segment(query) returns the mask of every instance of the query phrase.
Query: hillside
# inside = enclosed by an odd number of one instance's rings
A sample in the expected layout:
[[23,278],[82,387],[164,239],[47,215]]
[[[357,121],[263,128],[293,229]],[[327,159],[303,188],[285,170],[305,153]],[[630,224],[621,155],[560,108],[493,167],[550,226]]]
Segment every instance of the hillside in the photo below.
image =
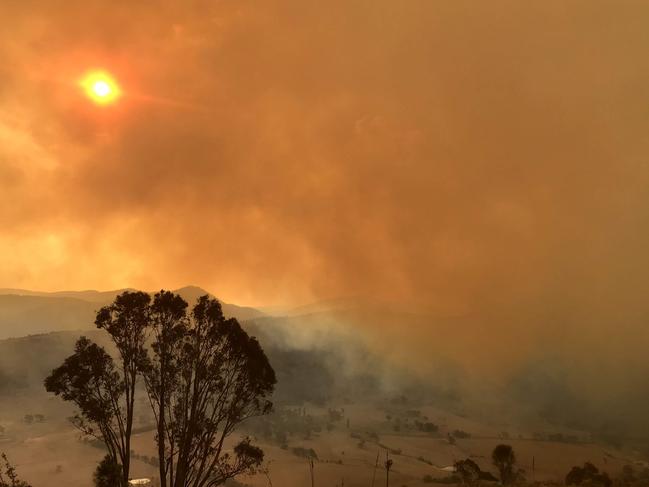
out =
[[[117,295],[125,290],[116,290],[103,292],[91,291],[41,292],[17,289],[0,289],[0,339],[69,330],[87,330],[94,329],[94,318],[98,309],[112,302]],[[261,312],[255,309],[222,302],[224,314],[238,319],[242,321],[263,316]],[[211,294],[198,287],[188,286],[173,291],[180,294],[191,306],[200,295]]]
[[[643,465],[642,456],[627,447],[618,448],[592,440],[585,433],[559,429],[547,423],[538,423],[534,428],[498,418],[490,419],[439,406],[444,403],[433,396],[423,397],[415,391],[389,392],[353,374],[339,375],[341,355],[327,345],[308,351],[278,345],[268,334],[272,325],[267,321],[261,340],[277,373],[279,381],[274,414],[248,422],[242,434],[250,434],[266,453],[270,476],[275,485],[308,485],[308,465],[303,453],[312,451],[318,457],[314,467],[319,485],[340,485],[344,477],[345,485],[361,487],[370,484],[378,451],[382,462],[387,449],[394,463],[393,478],[396,486],[425,487],[425,478],[449,478],[447,468],[457,459],[472,458],[484,469],[495,473],[489,459],[490,452],[497,443],[506,442],[514,446],[521,466],[530,474],[533,461],[537,467],[533,475],[536,480],[554,482],[562,479],[571,467],[590,460],[614,476],[619,475],[623,466],[630,464]],[[103,451],[81,441],[67,420],[73,410],[59,399],[50,396],[42,389],[42,378],[71,351],[77,332],[58,332],[0,341],[0,369],[3,373],[0,391],[0,424],[4,429],[0,441],[24,477],[35,485],[48,485],[55,473],[57,484],[84,487]],[[135,476],[156,476],[156,470],[145,459],[156,456],[145,397],[141,392],[138,397],[139,410],[133,446],[136,455],[133,470]],[[267,479],[262,475],[240,478],[243,483],[256,487],[267,487]],[[92,340],[105,343],[107,338],[101,330],[90,330]],[[24,415],[44,415],[44,421],[27,422]],[[420,424],[434,424],[430,430],[422,431]]]
[[[273,482],[277,485],[307,485],[309,469],[303,452],[313,450],[318,456],[316,470],[319,483],[330,485],[365,486],[372,479],[376,452],[391,452],[395,485],[425,486],[424,478],[446,478],[449,474],[446,468],[459,458],[472,458],[485,470],[494,471],[489,460],[490,450],[503,440],[514,445],[522,467],[529,471],[535,461],[535,479],[545,481],[560,481],[570,467],[590,460],[617,476],[624,465],[642,462],[646,456],[631,443],[607,443],[578,427],[570,427],[550,414],[540,414],[548,404],[556,409],[571,403],[543,381],[550,379],[536,377],[534,369],[522,369],[514,385],[525,392],[523,399],[504,388],[478,400],[476,396],[488,389],[468,390],[466,379],[449,363],[432,354],[427,367],[436,373],[419,374],[397,364],[399,357],[387,353],[388,347],[377,347],[376,336],[365,333],[370,325],[382,327],[387,333],[394,326],[413,329],[424,324],[430,317],[356,304],[352,306],[326,303],[316,306],[308,306],[282,316],[266,316],[255,310],[230,305],[223,308],[238,314],[245,329],[259,339],[279,379],[274,397],[275,411],[270,417],[248,422],[244,433],[252,435],[266,452]],[[85,486],[97,461],[101,458],[102,451],[80,440],[66,419],[73,413],[69,405],[43,391],[43,379],[72,352],[75,341],[82,333],[111,350],[106,333],[93,327],[94,310],[113,294],[86,292],[0,296],[6,303],[3,326],[13,322],[16,332],[45,325],[62,327],[60,331],[0,340],[0,425],[3,429],[0,440],[22,474],[36,485],[46,485],[56,472],[57,482],[74,487]],[[142,459],[155,455],[144,393],[137,398],[143,412],[138,415],[134,449],[139,456],[134,465],[134,476],[155,476],[155,469]],[[199,288],[184,288],[178,291],[190,301],[205,292]],[[267,485],[264,475],[241,479],[248,485],[263,487]],[[27,422],[24,415],[44,415],[44,422]],[[430,430],[422,431],[422,423],[432,423]],[[551,396],[541,397],[546,390],[554,391]],[[531,385],[539,391],[537,395],[530,393]],[[449,325],[439,321],[439,331]],[[63,324],[79,327],[65,330]]]

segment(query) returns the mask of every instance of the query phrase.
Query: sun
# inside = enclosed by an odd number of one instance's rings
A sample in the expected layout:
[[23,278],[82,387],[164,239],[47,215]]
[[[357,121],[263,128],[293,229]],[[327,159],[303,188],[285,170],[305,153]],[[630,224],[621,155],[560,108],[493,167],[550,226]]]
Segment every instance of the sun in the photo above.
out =
[[86,73],[79,83],[89,98],[94,102],[100,105],[106,105],[111,104],[118,100],[122,94],[122,92],[116,80],[108,73],[104,71],[97,70]]

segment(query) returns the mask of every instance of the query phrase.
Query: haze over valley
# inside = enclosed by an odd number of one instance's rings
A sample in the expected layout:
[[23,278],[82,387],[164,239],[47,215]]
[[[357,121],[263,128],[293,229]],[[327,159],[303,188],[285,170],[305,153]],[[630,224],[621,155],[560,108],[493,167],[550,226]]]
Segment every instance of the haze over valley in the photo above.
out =
[[[625,465],[643,465],[648,449],[645,435],[644,398],[625,397],[626,409],[636,415],[621,419],[593,394],[586,406],[584,392],[569,381],[579,374],[557,359],[550,365],[531,359],[499,372],[496,382],[470,372],[475,356],[465,362],[460,357],[442,354],[441,346],[470,350],[451,330],[465,320],[439,319],[357,299],[339,299],[273,312],[223,303],[224,313],[240,320],[247,332],[259,338],[278,377],[274,411],[270,417],[254,419],[243,429],[263,446],[274,483],[296,485],[309,481],[305,454],[315,452],[318,460],[318,475],[335,484],[345,477],[347,485],[364,485],[372,475],[377,452],[391,452],[395,465],[395,477],[408,485],[424,485],[424,478],[449,477],[449,468],[460,458],[471,458],[488,471],[490,448],[503,439],[515,446],[520,463],[530,468],[533,460],[535,480],[558,481],[574,465],[595,459],[605,462],[607,472],[620,475]],[[21,290],[1,290],[0,302],[4,303],[0,326],[6,335],[0,342],[0,371],[2,446],[32,485],[46,485],[53,474],[64,485],[85,486],[103,452],[96,443],[82,438],[67,420],[74,409],[45,392],[42,381],[71,351],[81,334],[111,350],[109,337],[93,324],[96,311],[125,290],[43,293]],[[437,331],[438,340],[430,341],[428,361],[405,360],[395,344],[380,344],[366,329],[381,324],[387,336],[396,322],[416,332],[418,326]],[[155,477],[152,417],[144,411],[136,420],[134,477]],[[190,302],[209,292],[190,286],[174,291]],[[266,485],[266,477],[258,474],[240,481],[254,485]],[[145,404],[145,394],[141,391],[138,404]]]
[[649,3],[636,0],[328,0],[151,0],[144,2],[97,0],[0,0],[0,487],[381,487],[428,487],[432,484],[468,487],[649,487],[649,111]]

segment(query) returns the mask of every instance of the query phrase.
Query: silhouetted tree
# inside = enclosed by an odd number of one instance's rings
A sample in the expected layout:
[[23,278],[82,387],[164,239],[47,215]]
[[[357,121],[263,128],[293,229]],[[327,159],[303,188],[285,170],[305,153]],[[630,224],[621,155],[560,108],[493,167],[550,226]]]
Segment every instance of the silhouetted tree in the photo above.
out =
[[93,479],[95,487],[113,487],[120,484],[122,480],[122,471],[121,467],[110,455],[106,455],[98,465],[94,473]]
[[[206,296],[201,297],[188,317],[186,301],[172,293],[160,291],[151,303],[150,295],[140,292],[126,292],[118,296],[112,304],[100,309],[95,324],[108,332],[120,356],[117,362],[102,348],[83,337],[77,342],[74,353],[45,380],[46,389],[77,405],[79,409],[72,422],[83,432],[105,442],[109,454],[98,467],[102,479],[120,469],[121,475],[118,485],[127,486],[130,464],[130,442],[134,413],[136,383],[139,376],[143,376],[151,406],[155,415],[161,483],[162,487],[211,487],[260,465],[264,453],[245,438],[236,445],[231,453],[224,450],[225,442],[243,420],[270,412],[272,404],[268,399],[276,383],[275,374],[257,340],[246,333],[235,319],[225,319],[219,302]],[[150,357],[145,347],[149,330],[152,335]]]
[[169,293],[160,292],[154,300],[151,315],[156,336],[152,347],[153,355],[145,369],[146,384],[159,427],[164,428],[164,434],[157,434],[159,451],[164,451],[159,463],[164,464],[165,485],[172,487],[210,487],[218,485],[239,474],[261,465],[264,453],[246,438],[236,445],[232,454],[224,452],[225,441],[245,419],[270,412],[272,405],[268,398],[274,388],[275,374],[257,340],[246,333],[235,319],[225,319],[219,302],[206,296],[200,296],[189,317],[185,316],[185,304]]
[[[122,398],[124,391],[124,385],[113,360],[104,349],[82,336],[76,343],[74,353],[64,360],[63,364],[52,371],[45,381],[45,389],[76,405],[79,410],[71,419],[72,423],[83,433],[103,441],[114,464],[123,465],[124,459],[130,457],[125,438],[125,416]],[[122,485],[126,486],[126,481],[122,473]]]
[[456,473],[461,478],[462,484],[467,485],[475,485],[480,479],[480,475],[481,471],[479,467],[473,460],[469,459],[464,460],[456,461],[454,465]]
[[389,487],[389,474],[391,469],[393,465],[393,461],[389,458],[389,454],[386,450],[386,461],[384,465],[386,472],[386,487]]
[[130,445],[134,415],[135,393],[137,379],[141,371],[144,362],[145,352],[144,348],[147,328],[149,324],[149,305],[151,298],[147,293],[137,291],[132,293],[128,291],[117,296],[111,305],[103,307],[97,314],[95,322],[96,326],[107,331],[115,345],[119,354],[124,396],[124,420],[120,427],[120,439],[123,443],[123,448],[126,453],[121,459],[124,485],[128,482],[130,467]]
[[144,344],[147,330],[150,296],[141,292],[126,292],[119,295],[111,305],[104,307],[97,313],[95,324],[108,332],[119,354],[119,366],[102,348],[84,337],[77,342],[74,354],[66,359],[63,364],[52,372],[45,382],[46,389],[77,405],[81,411],[73,417],[73,422],[83,433],[96,437],[104,442],[114,463],[121,466],[123,487],[128,484],[130,465],[130,443],[134,414],[135,385],[145,358]]
[[584,480],[584,471],[582,467],[574,466],[565,477],[565,485],[580,485]]
[[15,468],[9,461],[5,453],[1,453],[1,457],[5,465],[0,469],[0,487],[30,487],[29,484],[19,479]]
[[580,485],[584,483],[605,487],[609,487],[612,485],[612,481],[606,472],[600,472],[598,468],[590,462],[586,462],[583,467],[574,466],[566,476],[565,481],[566,485]]
[[516,461],[515,455],[513,449],[510,445],[502,444],[496,446],[492,453],[492,462],[498,469],[502,485],[503,484],[510,484],[516,479],[516,475],[514,469]]
[[467,459],[454,462],[455,471],[462,483],[466,485],[477,485],[481,480],[488,481],[497,481],[498,479],[493,476],[490,472],[482,471],[477,463],[467,457]]
[[156,439],[158,450],[159,465],[160,487],[166,487],[168,471],[173,467],[168,458],[173,459],[173,453],[174,439],[168,435],[173,433],[173,428],[166,428],[168,416],[171,416],[172,392],[178,388],[178,375],[181,369],[180,361],[182,354],[182,344],[188,330],[188,320],[186,314],[187,304],[179,295],[166,291],[161,291],[155,295],[149,314],[150,324],[153,334],[152,357],[148,358],[144,370],[145,384],[156,422]]

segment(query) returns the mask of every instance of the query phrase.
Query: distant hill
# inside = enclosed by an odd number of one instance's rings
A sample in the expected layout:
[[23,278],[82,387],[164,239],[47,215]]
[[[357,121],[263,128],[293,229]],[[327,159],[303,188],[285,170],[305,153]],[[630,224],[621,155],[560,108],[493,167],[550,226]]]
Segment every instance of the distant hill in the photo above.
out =
[[[127,289],[100,292],[92,290],[78,291],[42,292],[18,289],[0,289],[0,339],[46,333],[57,331],[88,330],[93,329],[96,311],[113,301],[115,297]],[[255,309],[222,302],[224,315],[243,321],[264,316],[262,312]],[[174,291],[182,296],[191,306],[199,296],[210,293],[198,287],[188,286]]]
[[0,288],[0,295],[12,295],[37,297],[60,298],[71,298],[91,302],[104,303],[112,301],[117,295],[125,291],[134,290],[130,288],[126,288],[117,290],[107,291],[86,290],[82,291],[67,291],[45,292],[21,289],[5,288]]
[[54,331],[81,330],[94,328],[95,311],[99,309],[102,304],[68,297],[52,297],[9,295],[0,295],[0,338],[17,337]]
[[[291,404],[306,402],[323,404],[333,397],[351,398],[361,395],[366,398],[381,391],[384,378],[389,375],[393,383],[403,386],[412,382],[390,365],[391,372],[386,375],[387,364],[368,349],[346,316],[333,312],[315,312],[315,307],[306,307],[295,312],[298,316],[271,317],[251,308],[223,303],[224,315],[237,317],[249,333],[258,338],[276,372],[278,380],[275,400]],[[0,394],[12,394],[18,391],[41,391],[43,381],[48,373],[73,351],[74,343],[80,335],[85,335],[111,350],[110,340],[104,331],[96,329],[94,322],[96,310],[112,301],[121,291],[99,292],[95,291],[44,293],[16,290],[8,291],[16,294],[1,294],[6,290],[0,290]],[[186,287],[175,291],[190,303],[207,292],[197,287]]]
[[[283,343],[283,332],[276,327],[280,324],[274,320],[263,320],[263,327],[250,320],[243,325],[250,333],[258,338],[276,373],[278,382],[274,397],[276,401],[293,404],[305,401],[324,404],[331,397],[351,397],[362,392],[369,394],[379,389],[378,378],[370,373],[367,367],[347,371],[341,375],[335,368],[345,361],[345,352],[325,341],[318,348],[306,348],[299,345]],[[84,335],[114,353],[114,348],[106,331],[94,329],[54,332],[0,340],[0,398],[13,396],[18,393],[29,394],[43,392],[43,381],[53,368],[61,364],[63,360],[73,352],[74,345],[79,336]],[[348,344],[346,348],[356,350],[365,357],[369,356],[367,351],[360,351],[357,344]]]
[[[65,331],[0,340],[0,396],[10,396],[20,391],[35,390],[41,392],[43,381],[53,368],[61,364],[63,360],[73,352],[75,342],[82,333],[77,331]],[[107,334],[101,330],[95,329],[82,332],[88,337],[104,346],[109,344]]]
[[[332,400],[371,401],[378,397],[406,397],[415,401],[428,401],[445,410],[517,421],[536,427],[536,421],[586,431],[609,438],[646,437],[649,428],[645,413],[648,395],[645,388],[612,397],[627,414],[622,418],[612,412],[606,401],[589,400],[593,395],[577,395],[573,383],[591,370],[585,366],[581,371],[555,348],[548,351],[545,360],[530,359],[513,368],[496,384],[469,373],[460,360],[462,355],[497,360],[498,356],[490,351],[488,337],[470,317],[436,318],[353,300],[337,300],[292,309],[280,316],[267,316],[255,309],[223,304],[225,316],[236,316],[251,335],[257,336],[279,378],[274,401],[292,405],[304,403],[325,404]],[[9,397],[19,392],[41,391],[44,377],[72,352],[76,339],[83,334],[103,345],[109,345],[108,334],[93,327],[95,312],[101,305],[109,303],[118,291],[108,292],[4,294],[0,290],[0,396]],[[187,287],[176,291],[190,302],[206,292],[198,287]],[[421,330],[428,330],[429,340],[421,340]],[[394,344],[408,344],[405,351]],[[103,293],[105,302],[96,298]],[[426,353],[426,360],[417,359]]]
[[[254,308],[242,306],[226,303],[219,299],[221,303],[224,315],[227,317],[234,317],[240,321],[244,321],[255,318],[263,317],[264,313]],[[199,287],[193,286],[187,286],[174,291],[186,300],[191,306],[196,302],[197,298],[203,295],[207,294],[217,299],[219,298]]]

